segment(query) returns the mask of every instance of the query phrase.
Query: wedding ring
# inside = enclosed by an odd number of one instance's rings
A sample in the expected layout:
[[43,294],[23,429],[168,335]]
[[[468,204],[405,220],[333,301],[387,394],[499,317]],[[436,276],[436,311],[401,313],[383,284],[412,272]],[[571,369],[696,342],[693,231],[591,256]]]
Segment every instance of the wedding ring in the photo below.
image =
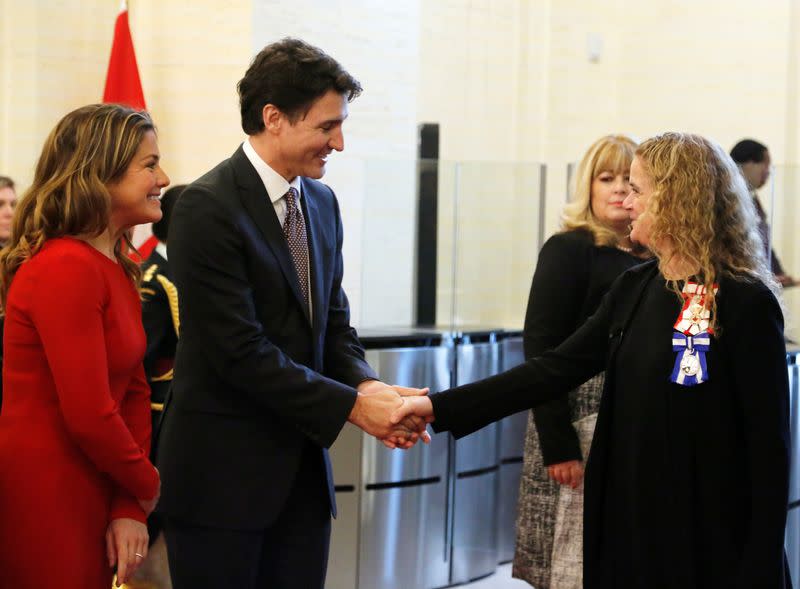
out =
[[143,558],[145,557],[141,554],[137,552],[136,554],[135,552],[135,556],[139,558]]

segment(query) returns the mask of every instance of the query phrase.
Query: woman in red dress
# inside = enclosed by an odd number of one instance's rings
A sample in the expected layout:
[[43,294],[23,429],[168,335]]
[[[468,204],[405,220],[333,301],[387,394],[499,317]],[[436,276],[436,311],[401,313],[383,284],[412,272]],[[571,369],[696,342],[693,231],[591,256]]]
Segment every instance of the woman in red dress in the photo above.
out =
[[158,472],[149,460],[151,424],[148,388],[142,366],[145,343],[137,284],[140,269],[125,256],[128,230],[136,224],[157,221],[161,216],[158,195],[170,181],[160,167],[154,127],[149,115],[117,105],[91,105],[74,110],[61,120],[46,140],[31,187],[18,204],[11,240],[0,253],[0,296],[5,314],[4,402],[0,419],[0,586],[18,589],[35,589],[49,578],[64,588],[109,589],[116,566],[118,583],[124,583],[147,555],[146,517],[156,504],[160,486]]

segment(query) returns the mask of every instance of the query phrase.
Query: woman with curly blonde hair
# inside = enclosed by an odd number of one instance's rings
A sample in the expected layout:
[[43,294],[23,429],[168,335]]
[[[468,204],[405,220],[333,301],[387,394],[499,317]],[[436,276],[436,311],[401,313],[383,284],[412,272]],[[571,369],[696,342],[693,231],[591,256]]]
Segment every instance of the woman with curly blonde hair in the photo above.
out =
[[[642,262],[646,250],[629,240],[629,216],[622,204],[629,191],[629,170],[638,143],[626,135],[607,135],[592,143],[578,166],[573,201],[565,207],[562,230],[547,241],[541,249],[531,287],[524,328],[525,357],[532,358],[558,346],[592,315],[615,279],[626,270]],[[603,384],[603,373],[590,379],[564,397],[538,407],[529,416],[517,514],[515,554],[512,574],[539,589],[581,589],[583,465],[592,437]]]
[[116,105],[90,105],[67,114],[49,134],[36,167],[33,183],[18,204],[11,240],[0,253],[0,298],[5,315],[4,399],[0,421],[0,578],[4,587],[31,589],[41,586],[44,565],[59,585],[89,589],[109,589],[116,566],[118,583],[124,582],[147,555],[146,516],[152,511],[159,493],[159,474],[148,458],[151,432],[149,394],[142,365],[145,343],[137,285],[140,269],[125,256],[128,232],[135,224],[156,221],[161,217],[158,195],[169,180],[161,168],[154,126],[148,114]]
[[756,212],[742,176],[729,156],[717,145],[695,134],[667,133],[647,140],[638,148],[631,167],[631,191],[625,202],[632,222],[631,239],[650,248],[657,258],[625,273],[616,281],[595,314],[559,347],[500,375],[428,397],[405,398],[394,419],[413,413],[434,421],[435,431],[450,430],[458,438],[507,415],[558,397],[605,368],[606,378],[593,441],[585,472],[584,536],[584,588],[589,589],[707,589],[737,588],[784,589],[790,587],[783,550],[788,492],[789,460],[788,389],[782,313],[758,235]]

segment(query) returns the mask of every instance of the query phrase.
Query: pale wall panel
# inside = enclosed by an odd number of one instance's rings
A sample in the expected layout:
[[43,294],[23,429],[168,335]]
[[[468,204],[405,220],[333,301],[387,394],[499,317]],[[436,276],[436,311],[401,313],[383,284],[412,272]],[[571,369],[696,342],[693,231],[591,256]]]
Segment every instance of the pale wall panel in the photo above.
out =
[[[364,83],[366,93],[351,105],[346,152],[332,157],[327,178],[340,195],[345,223],[346,285],[354,301],[357,320],[369,323],[403,323],[410,319],[415,180],[413,169],[418,122],[440,122],[443,159],[504,162],[544,161],[548,164],[546,234],[556,230],[566,193],[566,169],[598,135],[626,131],[642,138],[668,128],[708,133],[726,147],[747,134],[767,142],[777,165],[800,164],[798,33],[798,6],[791,0],[769,0],[754,10],[749,0],[668,1],[508,0],[433,0],[389,3],[372,0],[235,0],[223,9],[212,0],[131,0],[131,25],[147,101],[158,124],[165,167],[175,182],[189,181],[229,155],[242,139],[235,86],[256,49],[286,35],[300,36],[328,50]],[[64,112],[101,97],[118,2],[110,0],[0,2],[0,81],[0,172],[12,174],[25,187],[46,133]],[[798,275],[793,208],[776,227],[789,269]],[[491,275],[499,292],[509,293],[527,280],[522,259],[503,277]],[[589,34],[602,37],[602,55],[593,63],[586,54]],[[447,252],[441,251],[441,288],[448,289]],[[523,249],[510,240],[499,248],[517,252]],[[483,296],[466,304],[479,309]]]
[[350,105],[350,116],[345,125],[345,152],[331,156],[325,180],[336,192],[341,206],[345,232],[345,275],[343,283],[350,299],[354,322],[358,325],[398,325],[410,323],[412,318],[413,254],[416,182],[413,163],[416,152],[417,99],[419,79],[419,1],[393,3],[370,0],[297,0],[293,1],[254,0],[252,51],[257,51],[267,44],[287,36],[299,37],[318,46],[338,60],[364,87],[364,93]]
[[0,172],[14,177],[22,188],[28,184],[45,138],[57,120],[72,109],[87,103],[99,101],[102,95],[115,15],[118,7],[117,3],[79,0],[67,3],[54,1],[18,2],[4,0],[2,4],[2,72],[3,86],[0,90],[2,109],[0,145]]

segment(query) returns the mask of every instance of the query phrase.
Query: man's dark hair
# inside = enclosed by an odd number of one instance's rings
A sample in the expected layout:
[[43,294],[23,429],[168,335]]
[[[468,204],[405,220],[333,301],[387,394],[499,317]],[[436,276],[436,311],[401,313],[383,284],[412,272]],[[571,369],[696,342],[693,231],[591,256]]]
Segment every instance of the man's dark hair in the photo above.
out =
[[730,154],[731,158],[738,164],[742,164],[750,162],[761,163],[764,159],[765,153],[768,151],[766,146],[759,142],[751,139],[745,139],[740,141],[731,149]]
[[315,100],[331,90],[335,90],[351,101],[361,93],[363,87],[338,62],[318,48],[310,45],[299,39],[285,38],[262,49],[254,59],[237,87],[239,92],[242,127],[247,135],[259,134],[264,128],[262,113],[265,104],[273,104],[288,117],[292,124],[305,115]]
[[11,188],[13,191],[15,188],[15,183],[10,177],[6,176],[0,175],[0,189],[5,188]]
[[180,195],[186,187],[186,185],[175,185],[164,192],[161,198],[162,219],[152,224],[152,232],[159,241],[166,243],[167,241],[169,224],[172,211]]

